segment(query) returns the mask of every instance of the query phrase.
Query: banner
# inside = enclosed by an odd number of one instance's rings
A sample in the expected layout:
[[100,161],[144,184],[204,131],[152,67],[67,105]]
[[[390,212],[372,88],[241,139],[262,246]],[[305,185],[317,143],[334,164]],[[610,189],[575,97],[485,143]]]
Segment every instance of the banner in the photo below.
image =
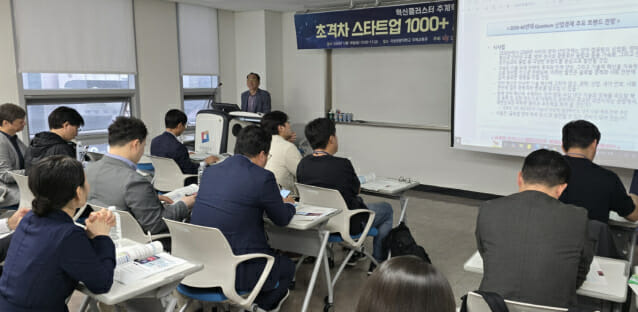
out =
[[454,1],[441,1],[416,4],[360,9],[295,15],[295,24],[298,49],[321,49],[367,47],[390,46],[451,43],[453,39],[454,12],[455,8]]

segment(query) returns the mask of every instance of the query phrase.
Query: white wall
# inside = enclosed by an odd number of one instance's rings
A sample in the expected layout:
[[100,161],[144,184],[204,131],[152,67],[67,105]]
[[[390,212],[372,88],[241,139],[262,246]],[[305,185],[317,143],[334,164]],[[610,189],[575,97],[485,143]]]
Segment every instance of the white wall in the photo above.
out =
[[283,110],[283,68],[282,51],[283,47],[282,40],[282,12],[265,11],[265,25],[266,63],[266,80],[268,83],[268,90],[271,95],[271,100],[272,110]]
[[178,50],[176,8],[176,3],[151,0],[134,0],[134,6],[139,90],[138,91],[140,103],[140,117],[145,123],[149,131],[149,139],[164,131],[164,114],[171,108],[181,108],[182,98],[180,88],[179,57]]
[[236,52],[235,25],[235,12],[223,10],[218,10],[219,51],[220,67],[220,80],[223,84],[220,90],[221,102],[238,104],[237,100],[237,96],[239,92],[237,86],[238,81],[237,76],[235,50]]
[[236,81],[237,91],[234,103],[241,104],[241,92],[247,90],[246,83],[246,75],[251,72],[259,73],[261,79],[261,84],[260,88],[268,90],[268,76],[265,74],[267,69],[266,64],[266,50],[265,11],[248,11],[244,12],[235,12],[235,38],[236,48],[235,52],[236,76]]
[[1,0],[0,3],[0,103],[9,102],[19,104],[18,84],[18,80],[16,72],[16,64],[12,22],[11,1],[9,0]]

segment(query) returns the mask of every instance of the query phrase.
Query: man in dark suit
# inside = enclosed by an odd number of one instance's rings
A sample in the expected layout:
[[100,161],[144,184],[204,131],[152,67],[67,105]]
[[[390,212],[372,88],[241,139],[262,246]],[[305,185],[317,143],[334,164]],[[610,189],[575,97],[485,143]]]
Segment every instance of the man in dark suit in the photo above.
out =
[[[186,129],[187,121],[187,117],[185,113],[176,109],[172,109],[167,112],[165,116],[165,121],[166,131],[152,140],[150,149],[151,155],[173,159],[185,174],[196,174],[198,169],[198,164],[191,161],[189,155],[187,148],[177,139]],[[217,162],[218,158],[214,156],[210,156],[203,161],[208,165]]]
[[593,255],[594,242],[588,238],[588,223],[587,212],[584,208],[562,203],[557,199],[567,186],[567,180],[570,174],[570,168],[566,160],[557,152],[542,149],[534,152],[526,157],[522,170],[518,176],[519,193],[489,201],[481,205],[477,221],[476,232],[477,245],[484,262],[484,274],[479,290],[499,293],[506,299],[557,307],[573,307],[576,303],[576,291],[582,284],[586,278]]
[[241,109],[242,111],[258,113],[269,113],[271,110],[271,98],[269,92],[265,90],[259,89],[260,81],[260,77],[258,74],[250,72],[247,76],[247,86],[249,89],[241,94]]
[[[277,226],[286,226],[295,214],[294,201],[291,197],[282,199],[273,173],[264,168],[268,159],[271,141],[271,135],[257,126],[248,126],[239,133],[233,156],[221,163],[207,168],[204,172],[190,222],[197,225],[219,228],[225,236],[236,255],[252,253],[265,253],[275,257],[275,261],[269,276],[255,302],[264,310],[276,310],[286,296],[294,274],[295,266],[291,260],[284,256],[278,254],[268,245],[264,225],[264,212]],[[252,290],[266,263],[263,259],[246,261],[238,266],[235,286],[239,290]]]

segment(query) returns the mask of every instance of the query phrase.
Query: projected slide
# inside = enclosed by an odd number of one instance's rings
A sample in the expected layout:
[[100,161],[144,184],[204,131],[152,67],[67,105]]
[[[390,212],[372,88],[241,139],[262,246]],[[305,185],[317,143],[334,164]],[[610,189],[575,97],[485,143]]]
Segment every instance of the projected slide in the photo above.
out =
[[453,146],[464,149],[523,156],[536,149],[543,148],[561,150],[561,130],[563,125],[571,120],[586,119],[597,125],[603,135],[595,161],[600,164],[638,169],[638,1],[612,0],[459,0],[456,34],[453,139]]

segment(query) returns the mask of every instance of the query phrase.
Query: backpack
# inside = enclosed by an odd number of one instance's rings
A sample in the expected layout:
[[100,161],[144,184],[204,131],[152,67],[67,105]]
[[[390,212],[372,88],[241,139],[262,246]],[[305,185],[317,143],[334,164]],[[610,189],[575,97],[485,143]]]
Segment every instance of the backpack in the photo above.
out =
[[405,255],[414,255],[430,263],[431,261],[429,256],[423,247],[417,244],[411,234],[409,228],[402,221],[397,227],[393,228],[383,242],[383,249],[391,252],[391,256],[393,257]]

